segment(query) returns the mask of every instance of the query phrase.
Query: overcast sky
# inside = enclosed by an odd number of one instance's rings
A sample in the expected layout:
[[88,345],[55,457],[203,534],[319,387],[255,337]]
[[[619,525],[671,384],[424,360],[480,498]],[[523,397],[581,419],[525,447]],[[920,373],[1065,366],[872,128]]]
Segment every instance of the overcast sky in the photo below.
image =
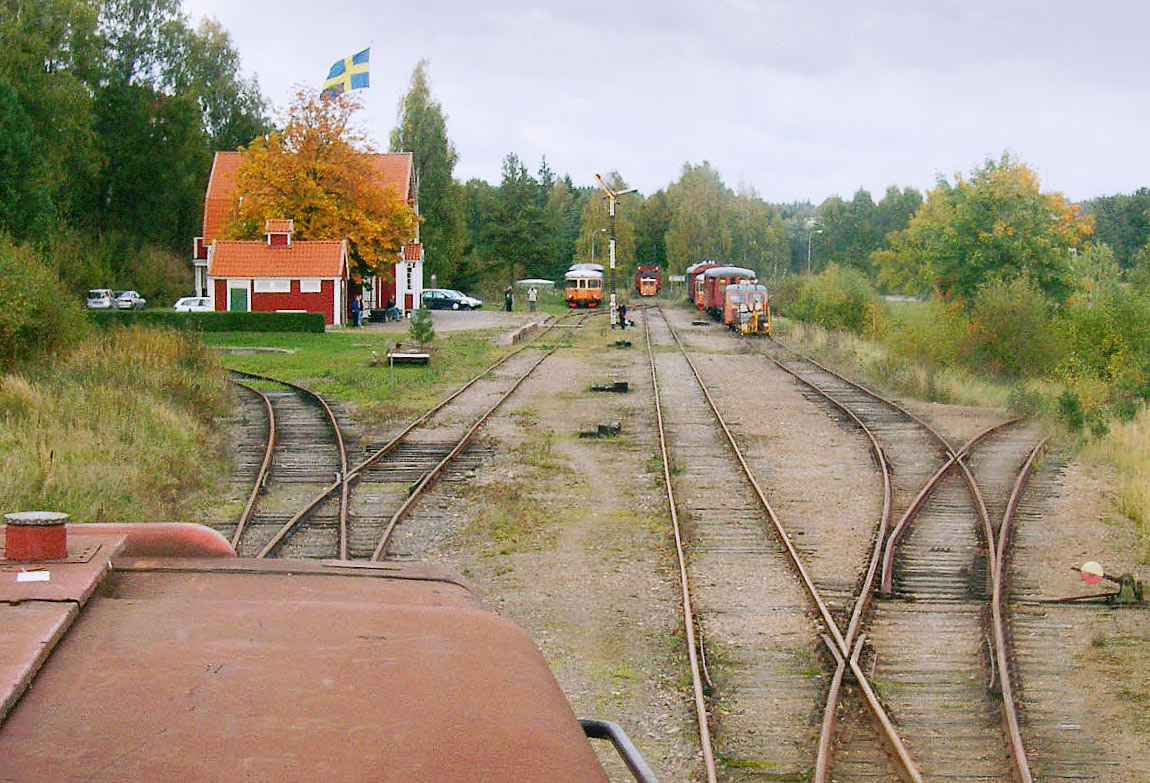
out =
[[730,188],[752,187],[769,202],[820,201],[866,188],[878,200],[889,184],[929,189],[939,175],[950,177],[1009,151],[1038,172],[1044,190],[1058,190],[1075,200],[1132,191],[1150,182],[1150,5],[1139,0],[868,0],[864,2],[755,0],[629,2],[481,0],[344,0],[333,2],[289,0],[182,0],[191,21],[214,16],[230,32],[247,75],[255,75],[277,110],[287,107],[296,84],[319,87],[333,62],[371,45],[371,87],[363,92],[366,127],[384,149],[414,66],[428,59],[432,93],[442,106],[460,159],[454,175],[498,184],[504,155],[513,151],[535,172],[541,157],[581,185],[593,185],[595,173],[615,170],[647,195],[678,179],[683,164],[710,161]]

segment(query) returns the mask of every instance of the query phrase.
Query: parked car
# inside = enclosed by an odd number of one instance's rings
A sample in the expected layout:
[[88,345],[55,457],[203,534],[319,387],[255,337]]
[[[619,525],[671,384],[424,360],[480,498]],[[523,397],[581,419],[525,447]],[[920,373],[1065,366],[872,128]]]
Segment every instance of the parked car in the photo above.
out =
[[86,302],[86,308],[94,310],[104,310],[113,309],[115,301],[115,296],[112,290],[108,289],[94,289],[89,290]]
[[422,294],[423,305],[426,309],[435,310],[462,310],[475,309],[468,298],[456,291],[447,289],[425,289]]
[[116,299],[116,306],[120,309],[124,309],[143,310],[146,304],[146,300],[139,295],[136,291],[128,290],[118,292]]
[[173,308],[177,312],[211,312],[213,309],[210,298],[206,297],[183,297],[176,301]]
[[468,305],[468,309],[480,309],[483,304],[482,300],[472,296],[463,293],[457,290],[449,290],[449,293],[453,293],[459,295]]

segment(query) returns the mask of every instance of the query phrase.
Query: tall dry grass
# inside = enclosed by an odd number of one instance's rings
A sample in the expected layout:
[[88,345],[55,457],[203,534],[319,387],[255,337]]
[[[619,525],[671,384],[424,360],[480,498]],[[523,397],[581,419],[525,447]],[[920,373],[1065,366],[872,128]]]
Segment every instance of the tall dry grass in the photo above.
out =
[[933,366],[924,361],[916,361],[894,351],[882,342],[845,332],[833,332],[813,324],[776,318],[776,332],[786,344],[811,355],[879,390],[895,392],[922,400],[974,406],[1006,407],[1012,387],[975,376],[958,368]]
[[194,338],[173,331],[134,327],[95,336],[50,365],[26,365],[20,374],[0,375],[0,512],[27,510],[65,511],[76,521],[194,521],[195,496],[216,483],[226,468],[210,422],[224,410],[226,381],[205,347]]
[[1143,550],[1143,558],[1150,558],[1150,409],[1144,408],[1129,421],[1114,423],[1106,436],[1094,439],[1085,447],[1084,458],[1111,465],[1117,470],[1120,477],[1119,502],[1120,511],[1136,523]]

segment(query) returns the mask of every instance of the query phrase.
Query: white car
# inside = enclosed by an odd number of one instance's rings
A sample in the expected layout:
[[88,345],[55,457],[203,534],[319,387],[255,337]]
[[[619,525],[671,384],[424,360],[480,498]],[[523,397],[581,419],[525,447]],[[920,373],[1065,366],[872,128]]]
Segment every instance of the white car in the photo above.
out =
[[139,295],[136,291],[127,290],[117,292],[116,299],[116,307],[119,309],[141,310],[145,308],[146,304],[146,300]]
[[449,290],[449,293],[453,293],[458,295],[466,305],[467,309],[480,309],[483,304],[482,300],[472,296],[463,293],[457,290]]
[[211,299],[207,297],[182,297],[174,305],[173,309],[177,312],[211,312],[213,309]]

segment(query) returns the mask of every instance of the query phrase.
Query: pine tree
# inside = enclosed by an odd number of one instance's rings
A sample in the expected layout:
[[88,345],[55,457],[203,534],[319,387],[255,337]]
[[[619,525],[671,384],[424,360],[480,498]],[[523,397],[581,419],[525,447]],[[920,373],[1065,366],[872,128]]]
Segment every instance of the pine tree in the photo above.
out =
[[418,342],[422,350],[429,343],[433,342],[436,337],[430,311],[422,308],[414,311],[409,324],[409,333],[412,339]]
[[420,227],[420,237],[425,250],[427,273],[436,275],[440,285],[453,285],[463,287],[468,274],[460,267],[464,248],[463,189],[453,178],[453,171],[459,156],[446,133],[446,120],[440,104],[432,99],[426,74],[427,60],[421,60],[413,71],[409,91],[400,102],[397,127],[392,130],[390,143],[392,152],[411,152],[413,156],[419,210],[423,220]]

